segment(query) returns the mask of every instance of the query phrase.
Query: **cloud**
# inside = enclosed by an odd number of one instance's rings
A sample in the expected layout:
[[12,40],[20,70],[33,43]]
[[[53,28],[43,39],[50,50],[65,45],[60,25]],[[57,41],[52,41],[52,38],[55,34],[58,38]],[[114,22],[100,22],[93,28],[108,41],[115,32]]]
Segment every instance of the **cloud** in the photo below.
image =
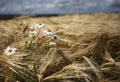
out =
[[86,13],[93,12],[100,12],[113,11],[113,12],[117,10],[118,11],[120,11],[120,0],[1,0],[0,3],[1,3],[0,6],[0,14],[3,13],[3,14],[6,13],[12,13],[10,14],[15,13],[15,14],[26,13],[31,13],[36,14],[34,13],[38,14],[45,13],[47,14],[52,13],[54,14],[55,13],[59,14],[60,13],[81,13],[88,12]]

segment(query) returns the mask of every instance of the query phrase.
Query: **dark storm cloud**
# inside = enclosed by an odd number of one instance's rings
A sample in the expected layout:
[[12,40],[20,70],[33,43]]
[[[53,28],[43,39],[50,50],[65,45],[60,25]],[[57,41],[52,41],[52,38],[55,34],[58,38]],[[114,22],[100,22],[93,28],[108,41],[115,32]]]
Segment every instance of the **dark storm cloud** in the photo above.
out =
[[112,3],[111,4],[110,6],[113,8],[120,8],[120,0],[116,0]]
[[23,14],[27,13],[38,14],[56,14],[73,13],[82,13],[99,12],[113,12],[120,11],[120,0],[0,0],[0,14]]

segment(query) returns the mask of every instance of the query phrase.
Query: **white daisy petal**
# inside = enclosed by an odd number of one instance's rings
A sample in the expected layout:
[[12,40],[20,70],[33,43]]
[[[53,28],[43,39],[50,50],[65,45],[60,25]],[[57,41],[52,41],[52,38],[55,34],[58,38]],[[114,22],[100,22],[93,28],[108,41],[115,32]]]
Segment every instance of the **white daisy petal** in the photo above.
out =
[[32,30],[35,28],[33,27],[28,27]]
[[44,29],[43,34],[44,34],[49,31],[45,30]]
[[51,42],[48,44],[52,46],[53,44],[55,47],[56,43],[55,42]]
[[8,50],[12,48],[10,47],[9,45],[6,49]]

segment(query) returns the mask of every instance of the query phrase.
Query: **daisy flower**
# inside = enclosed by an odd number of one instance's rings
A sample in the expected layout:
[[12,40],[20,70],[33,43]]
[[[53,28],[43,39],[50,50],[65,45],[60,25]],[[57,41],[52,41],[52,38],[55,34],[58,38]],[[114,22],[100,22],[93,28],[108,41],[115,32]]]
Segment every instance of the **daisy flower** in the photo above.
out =
[[48,35],[54,35],[54,33],[52,32],[50,32],[46,30],[44,30],[43,33],[44,34],[47,36]]
[[54,40],[57,40],[59,38],[57,37],[59,36],[55,35],[53,36]]
[[37,34],[36,31],[29,31],[29,37],[37,36],[35,35]]
[[8,56],[13,55],[15,54],[17,49],[15,48],[13,48],[9,46],[5,49],[4,50],[4,54]]
[[33,66],[32,65],[28,65],[28,68],[32,70],[33,68]]
[[41,29],[42,28],[46,27],[45,26],[45,24],[35,24],[36,27]]

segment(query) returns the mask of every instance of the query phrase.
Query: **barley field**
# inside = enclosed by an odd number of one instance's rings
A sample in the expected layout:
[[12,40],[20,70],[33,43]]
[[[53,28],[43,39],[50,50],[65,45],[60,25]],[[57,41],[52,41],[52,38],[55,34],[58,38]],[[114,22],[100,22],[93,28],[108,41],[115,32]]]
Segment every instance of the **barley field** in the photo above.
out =
[[0,20],[0,76],[0,82],[120,82],[120,14],[118,13],[102,13],[96,14],[98,13],[94,14],[77,14],[65,15],[45,17],[27,16],[22,16],[7,20]]

